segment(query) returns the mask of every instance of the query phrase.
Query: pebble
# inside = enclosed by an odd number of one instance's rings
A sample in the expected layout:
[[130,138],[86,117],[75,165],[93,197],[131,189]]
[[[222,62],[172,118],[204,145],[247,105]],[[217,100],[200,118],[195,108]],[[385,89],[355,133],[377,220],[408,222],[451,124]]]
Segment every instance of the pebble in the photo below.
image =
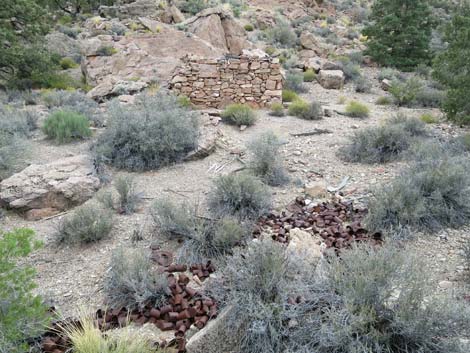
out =
[[445,280],[440,282],[438,283],[440,284],[438,284],[440,288],[444,289],[448,289],[453,287],[453,283],[449,281]]

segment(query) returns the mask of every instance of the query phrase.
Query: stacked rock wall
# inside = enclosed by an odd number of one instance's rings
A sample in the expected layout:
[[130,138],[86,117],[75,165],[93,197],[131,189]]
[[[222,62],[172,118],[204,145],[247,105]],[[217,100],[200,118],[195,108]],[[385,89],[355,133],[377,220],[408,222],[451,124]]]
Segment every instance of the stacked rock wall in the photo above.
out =
[[282,96],[282,82],[281,67],[277,58],[248,56],[234,57],[226,57],[218,59],[211,59],[186,56],[183,60],[183,64],[176,69],[169,86],[174,92],[188,96],[192,103],[198,106],[221,108],[231,103],[242,103],[251,105],[255,107],[264,107],[276,102],[281,102]]

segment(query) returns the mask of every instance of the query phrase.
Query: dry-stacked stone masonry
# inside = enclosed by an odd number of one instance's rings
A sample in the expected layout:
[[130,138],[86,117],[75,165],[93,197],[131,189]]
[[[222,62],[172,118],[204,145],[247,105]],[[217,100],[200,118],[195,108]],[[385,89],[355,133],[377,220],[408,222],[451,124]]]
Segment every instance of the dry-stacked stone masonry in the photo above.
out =
[[191,56],[187,56],[182,59],[182,65],[176,69],[170,84],[170,88],[180,94],[188,96],[193,104],[206,107],[222,108],[231,103],[245,103],[257,107],[263,107],[268,106],[275,102],[281,102],[282,94],[282,82],[281,67],[277,58],[248,56],[232,57],[226,57],[218,59],[210,59]]

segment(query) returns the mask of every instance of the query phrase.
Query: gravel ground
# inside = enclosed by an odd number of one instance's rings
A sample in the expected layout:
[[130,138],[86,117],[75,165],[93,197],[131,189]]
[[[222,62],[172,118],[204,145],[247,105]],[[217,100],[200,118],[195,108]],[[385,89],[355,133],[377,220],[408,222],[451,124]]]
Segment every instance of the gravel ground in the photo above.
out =
[[[309,92],[303,95],[305,99],[318,101],[333,111],[342,111],[346,105],[339,103],[341,97],[362,102],[368,105],[371,110],[370,117],[365,119],[350,118],[335,113],[319,121],[306,121],[291,117],[278,118],[269,116],[267,111],[260,111],[257,123],[243,131],[231,126],[219,124],[223,137],[216,152],[205,159],[172,166],[156,171],[135,174],[136,181],[145,198],[141,208],[135,215],[115,215],[115,225],[109,238],[91,246],[73,247],[58,247],[54,241],[54,232],[60,217],[39,221],[29,222],[10,212],[3,221],[3,229],[11,229],[15,227],[28,227],[34,229],[38,238],[44,241],[45,246],[26,260],[38,270],[38,291],[66,316],[74,314],[80,307],[97,308],[103,304],[102,287],[113,250],[121,246],[132,246],[131,236],[134,230],[143,227],[145,239],[136,245],[145,249],[151,242],[159,240],[154,234],[148,215],[148,208],[153,199],[164,196],[182,202],[203,204],[213,178],[241,167],[241,163],[237,161],[238,153],[244,151],[246,143],[262,132],[272,130],[279,135],[284,143],[281,150],[284,163],[290,174],[291,182],[282,188],[272,188],[276,208],[280,209],[302,192],[302,184],[319,182],[336,186],[344,177],[349,176],[349,181],[343,192],[351,198],[360,199],[366,197],[369,190],[378,185],[385,183],[396,175],[405,163],[397,162],[384,165],[368,165],[345,163],[337,157],[338,149],[355,130],[378,124],[383,120],[399,111],[411,115],[417,116],[430,110],[398,108],[391,106],[378,106],[373,103],[380,96],[386,94],[380,88],[376,79],[377,69],[364,69],[364,74],[375,83],[371,93],[363,94],[355,93],[350,83],[342,90],[326,90],[315,83],[308,84]],[[410,245],[426,259],[435,278],[437,289],[451,290],[459,285],[463,269],[459,254],[459,245],[469,233],[469,227],[458,230],[450,230],[437,235],[419,235]],[[66,156],[88,152],[90,142],[69,144],[60,146],[52,144],[39,135],[34,140],[34,154],[31,159],[38,163],[46,163]],[[432,136],[462,134],[463,129],[444,123],[431,126]],[[315,128],[328,129],[333,133],[304,137],[295,137],[290,134],[309,131]],[[436,109],[433,114],[441,114]],[[171,248],[175,244],[166,244]]]

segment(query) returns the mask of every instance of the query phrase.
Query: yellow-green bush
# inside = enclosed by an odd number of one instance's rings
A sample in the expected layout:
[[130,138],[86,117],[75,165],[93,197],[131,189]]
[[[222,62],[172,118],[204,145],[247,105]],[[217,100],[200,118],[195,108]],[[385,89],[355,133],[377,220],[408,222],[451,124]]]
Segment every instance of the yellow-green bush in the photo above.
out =
[[352,101],[346,106],[346,114],[351,117],[354,117],[363,118],[368,116],[370,111],[368,107],[360,102]]
[[285,102],[293,102],[294,100],[298,99],[298,95],[294,91],[286,89],[285,88],[282,92],[282,100]]

